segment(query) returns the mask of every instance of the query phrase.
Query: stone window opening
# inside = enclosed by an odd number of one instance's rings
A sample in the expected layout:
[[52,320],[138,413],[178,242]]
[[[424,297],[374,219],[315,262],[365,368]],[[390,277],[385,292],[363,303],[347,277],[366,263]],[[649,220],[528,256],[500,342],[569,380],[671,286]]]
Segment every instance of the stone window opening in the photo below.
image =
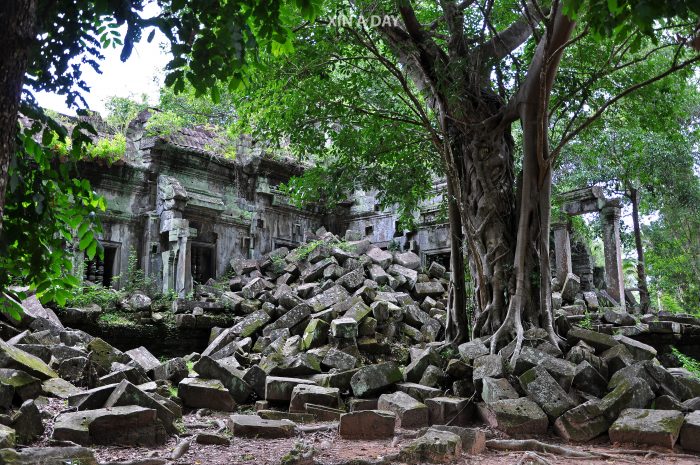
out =
[[103,244],[104,251],[103,259],[97,255],[91,260],[86,258],[84,264],[84,270],[83,277],[84,281],[90,282],[95,284],[99,284],[105,287],[110,287],[114,285],[113,281],[116,273],[116,269],[119,246],[110,244]]
[[374,229],[372,225],[365,227],[365,236],[369,236],[373,234]]

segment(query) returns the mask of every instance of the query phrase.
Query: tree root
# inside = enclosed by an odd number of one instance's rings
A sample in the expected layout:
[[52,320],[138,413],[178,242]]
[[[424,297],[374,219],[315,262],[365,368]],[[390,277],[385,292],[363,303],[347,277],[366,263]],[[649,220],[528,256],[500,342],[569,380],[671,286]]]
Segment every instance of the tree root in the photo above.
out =
[[516,465],[528,465],[532,464],[547,465],[553,465],[550,461],[539,455],[533,452],[525,452]]
[[601,456],[594,453],[590,453],[555,445],[547,444],[537,440],[531,439],[526,440],[490,440],[486,441],[486,446],[491,449],[502,451],[517,451],[536,452],[552,454],[572,458],[600,458]]

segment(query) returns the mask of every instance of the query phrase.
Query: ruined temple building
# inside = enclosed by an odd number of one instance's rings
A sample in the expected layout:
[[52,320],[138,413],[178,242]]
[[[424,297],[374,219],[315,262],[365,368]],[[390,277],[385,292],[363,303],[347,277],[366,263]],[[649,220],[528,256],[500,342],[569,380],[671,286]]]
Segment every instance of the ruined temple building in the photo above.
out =
[[167,135],[151,135],[146,128],[148,114],[144,113],[130,124],[126,137],[126,154],[111,165],[94,161],[84,163],[81,173],[107,201],[107,210],[102,217],[104,258],[87,262],[83,268],[85,280],[119,288],[119,282],[113,278],[126,273],[130,254],[136,253],[139,267],[164,291],[174,290],[182,297],[191,291],[194,283],[205,283],[208,279],[222,277],[233,257],[258,258],[280,246],[294,247],[307,241],[321,227],[338,234],[352,229],[381,247],[396,247],[417,252],[424,261],[449,262],[449,238],[447,226],[439,221],[440,185],[436,185],[436,198],[419,211],[419,229],[414,232],[398,231],[396,212],[380,210],[372,193],[357,192],[331,212],[319,206],[295,207],[277,186],[304,171],[298,160],[263,149],[248,138],[238,140],[234,156],[225,154],[219,135],[212,130],[201,128],[178,129]]
[[[404,231],[398,227],[398,215],[394,209],[381,209],[373,192],[355,191],[343,202],[331,209],[316,205],[300,208],[291,204],[279,186],[303,172],[304,166],[297,160],[256,143],[249,137],[239,139],[233,149],[224,144],[219,134],[207,128],[182,128],[167,134],[153,134],[147,129],[148,111],[131,121],[126,136],[126,152],[116,163],[86,162],[81,172],[107,201],[107,210],[102,217],[104,258],[86,262],[83,271],[85,280],[119,288],[117,277],[127,271],[130,254],[135,254],[138,264],[163,292],[175,291],[181,298],[193,290],[193,284],[224,276],[232,258],[258,258],[279,247],[295,247],[313,238],[319,227],[344,237],[347,230],[381,247],[412,251],[419,255],[424,266],[436,261],[449,268],[449,229],[441,212],[444,183],[436,182],[434,196],[416,212],[416,231]],[[619,236],[619,204],[604,197],[601,188],[587,188],[564,194],[564,212],[573,215],[600,211],[604,234],[606,271],[595,270],[585,244],[570,240],[567,222],[554,224],[553,273],[563,287],[571,274],[583,291],[596,288],[605,290],[612,301],[619,303],[624,294]],[[600,278],[594,283],[596,272]]]

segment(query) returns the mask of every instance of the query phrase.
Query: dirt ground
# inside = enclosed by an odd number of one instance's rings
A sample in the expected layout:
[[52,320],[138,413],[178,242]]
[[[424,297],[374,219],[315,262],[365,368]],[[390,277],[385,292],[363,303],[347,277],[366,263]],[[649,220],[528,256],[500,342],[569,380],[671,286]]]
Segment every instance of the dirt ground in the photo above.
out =
[[[188,451],[178,459],[170,462],[174,465],[227,465],[240,464],[258,465],[279,464],[295,447],[313,451],[312,458],[304,464],[343,465],[380,465],[402,463],[391,459],[402,447],[416,436],[416,430],[398,430],[393,440],[362,441],[341,439],[334,429],[303,434],[287,439],[254,439],[232,438],[229,446],[197,444],[194,439],[199,432],[215,433],[225,422],[229,415],[219,411],[208,416],[198,416],[192,412],[182,417],[187,431],[179,438],[172,437],[165,445],[158,447],[94,447],[95,454],[100,462],[126,461],[149,458],[169,459],[178,441],[190,440],[191,444]],[[565,458],[546,454],[538,454],[553,465],[563,465],[631,463],[649,465],[700,465],[700,455],[688,454],[679,448],[673,451],[661,449],[649,449],[651,455],[614,454],[618,451],[642,448],[632,445],[610,445],[605,436],[584,445],[567,444],[555,435],[535,438],[543,442],[560,445],[580,451],[610,454],[616,457],[597,459]],[[524,451],[503,452],[487,449],[484,453],[477,455],[463,454],[461,458],[450,463],[462,465],[508,465],[537,463],[532,461],[523,460]],[[43,409],[47,416],[54,416],[65,407],[64,403],[52,399]],[[489,430],[480,423],[473,426],[484,428],[488,439],[503,438],[499,432]],[[51,421],[44,436],[36,445],[50,445]]]

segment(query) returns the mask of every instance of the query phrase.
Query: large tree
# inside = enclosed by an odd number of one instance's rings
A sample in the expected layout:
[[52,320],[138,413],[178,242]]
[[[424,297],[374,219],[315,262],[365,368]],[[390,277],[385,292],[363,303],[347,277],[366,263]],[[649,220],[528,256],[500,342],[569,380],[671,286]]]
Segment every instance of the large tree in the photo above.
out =
[[[95,235],[100,229],[94,213],[105,205],[94,196],[89,184],[78,176],[75,162],[90,155],[86,149],[96,132],[87,121],[72,121],[70,125],[72,146],[67,150],[69,129],[37,107],[32,91],[48,91],[65,96],[69,107],[77,108],[80,117],[86,117],[84,93],[90,90],[81,73],[87,65],[99,73],[103,47],[121,47],[121,60],[128,59],[135,44],[145,35],[151,40],[157,28],[166,36],[172,57],[167,67],[166,83],[178,92],[189,83],[199,95],[208,92],[217,100],[220,86],[236,86],[254,60],[258,49],[278,53],[289,46],[291,30],[284,26],[286,16],[294,11],[311,20],[315,14],[314,0],[300,0],[291,5],[277,1],[261,3],[254,0],[234,1],[210,1],[157,0],[158,11],[155,17],[144,17],[143,10],[150,0],[5,0],[0,8],[0,37],[4,48],[0,58],[0,302],[3,309],[16,313],[21,293],[8,289],[13,281],[30,286],[44,300],[66,301],[68,287],[77,285],[70,275],[70,262],[62,249],[77,235],[77,246],[91,257],[100,250]],[[20,113],[27,117],[21,125]]]
[[[248,126],[260,130],[276,117],[291,124],[276,125],[289,141],[317,139],[318,151],[348,159],[342,139],[354,134],[364,142],[374,132],[376,150],[366,151],[368,157],[411,141],[429,141],[446,177],[453,242],[464,243],[476,292],[472,329],[475,336],[489,336],[492,352],[514,339],[518,353],[525,326],[545,327],[553,343],[559,342],[552,326],[548,240],[552,168],[561,150],[618,100],[699,60],[690,44],[694,39],[697,15],[676,2],[608,1],[521,2],[503,1],[423,2],[354,2],[349,6],[330,4],[316,24],[301,24],[297,34],[297,55],[285,62],[270,81],[264,69],[240,115],[244,120],[263,113]],[[463,305],[451,306],[447,338],[455,343],[466,339],[469,325]],[[395,15],[396,21],[381,22],[376,28],[356,20],[361,15]],[[367,133],[360,132],[369,116],[385,119],[385,128],[370,120]],[[642,65],[652,56],[662,63],[651,72]],[[292,108],[285,105],[296,98],[284,90],[296,91],[305,89]],[[415,129],[386,144],[400,127]],[[343,109],[354,109],[354,118],[343,120]],[[327,51],[327,57],[314,56],[311,47]],[[518,121],[518,147],[510,131]],[[460,254],[453,253],[453,270],[459,269]],[[302,109],[307,95],[306,119],[293,109]],[[328,82],[345,83],[334,93]],[[355,21],[337,21],[339,12]],[[279,95],[286,95],[281,106],[277,106]],[[462,276],[455,271],[454,286]]]

